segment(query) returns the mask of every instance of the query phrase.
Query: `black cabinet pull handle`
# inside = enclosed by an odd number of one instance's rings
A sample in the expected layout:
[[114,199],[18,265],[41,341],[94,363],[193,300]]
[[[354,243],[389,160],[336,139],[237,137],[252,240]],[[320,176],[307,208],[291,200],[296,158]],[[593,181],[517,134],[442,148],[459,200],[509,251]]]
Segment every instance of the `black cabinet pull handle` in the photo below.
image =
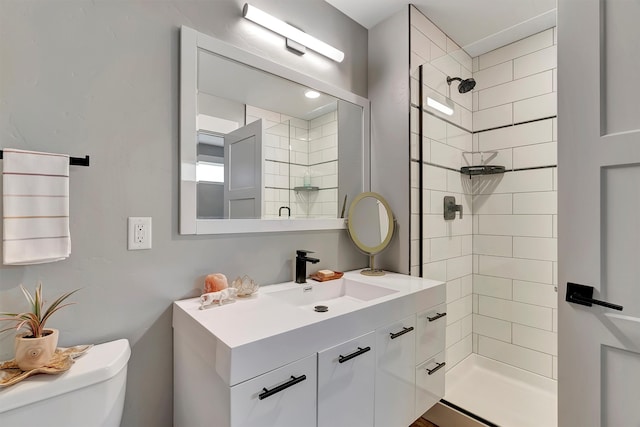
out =
[[287,381],[287,382],[276,387],[270,390],[266,388],[263,388],[263,392],[258,395],[259,400],[262,400],[284,390],[307,379],[305,374],[298,377],[291,376],[291,380]]
[[568,302],[574,303],[591,307],[593,304],[617,310],[621,311],[623,310],[623,306],[599,300],[593,299],[593,294],[594,288],[591,286],[582,285],[568,282],[566,296],[565,300]]
[[358,347],[358,350],[352,353],[345,356],[340,355],[339,358],[339,363],[343,363],[349,360],[365,353],[371,350],[372,349],[368,346],[364,348],[362,348]]
[[427,316],[428,321],[431,322],[432,322],[445,316],[446,316],[447,313],[445,312],[443,313],[436,313],[436,316],[431,317]]
[[436,367],[432,369],[426,369],[428,373],[428,375],[432,375],[433,374],[440,369],[446,365],[446,362],[438,363],[436,361]]
[[392,339],[394,339],[409,332],[414,330],[414,327],[403,327],[403,330],[399,332],[395,333],[390,333],[391,340]]

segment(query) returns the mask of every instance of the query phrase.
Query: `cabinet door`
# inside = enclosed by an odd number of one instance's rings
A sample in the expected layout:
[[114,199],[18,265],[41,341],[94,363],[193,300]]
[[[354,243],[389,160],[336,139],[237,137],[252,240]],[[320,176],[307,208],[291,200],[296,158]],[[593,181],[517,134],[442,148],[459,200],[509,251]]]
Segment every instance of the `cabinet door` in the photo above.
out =
[[417,418],[421,416],[444,396],[445,388],[445,359],[443,351],[423,363],[416,368],[416,409],[414,417]]
[[[316,427],[316,365],[317,355],[310,356],[231,387],[231,427],[263,427],[267,426],[290,427]],[[213,420],[216,414],[211,414]]]
[[373,427],[374,411],[375,347],[375,332],[367,334],[318,353],[318,427]]
[[446,320],[446,304],[442,304],[424,311],[417,314],[416,324],[416,363],[420,364],[428,358],[444,350],[445,346]]
[[416,317],[413,315],[399,321],[376,330],[376,360],[375,427],[406,427],[414,421],[415,397],[415,333]]

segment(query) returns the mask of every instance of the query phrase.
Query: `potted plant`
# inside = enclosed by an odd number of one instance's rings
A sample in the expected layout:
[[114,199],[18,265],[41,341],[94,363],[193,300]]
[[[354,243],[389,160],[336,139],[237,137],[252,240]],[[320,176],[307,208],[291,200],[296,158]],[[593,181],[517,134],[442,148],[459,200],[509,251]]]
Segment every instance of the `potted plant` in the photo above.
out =
[[39,368],[46,365],[51,359],[57,347],[58,337],[58,330],[50,328],[45,328],[45,324],[56,311],[73,303],[62,304],[65,300],[78,290],[67,292],[51,303],[45,311],[44,307],[45,303],[42,294],[42,284],[38,283],[34,296],[20,284],[20,287],[30,305],[30,311],[19,313],[0,313],[0,321],[14,322],[13,326],[0,330],[2,332],[13,329],[25,331],[15,336],[15,360],[21,370],[26,371]]

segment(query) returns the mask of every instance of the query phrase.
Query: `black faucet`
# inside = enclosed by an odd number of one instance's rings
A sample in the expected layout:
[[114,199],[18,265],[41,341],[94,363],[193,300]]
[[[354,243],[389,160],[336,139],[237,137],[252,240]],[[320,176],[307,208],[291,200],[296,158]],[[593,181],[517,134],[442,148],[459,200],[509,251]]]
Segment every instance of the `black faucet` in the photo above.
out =
[[306,283],[306,263],[309,262],[313,264],[318,263],[320,260],[316,258],[309,257],[306,255],[314,251],[302,250],[296,250],[296,276],[295,283]]

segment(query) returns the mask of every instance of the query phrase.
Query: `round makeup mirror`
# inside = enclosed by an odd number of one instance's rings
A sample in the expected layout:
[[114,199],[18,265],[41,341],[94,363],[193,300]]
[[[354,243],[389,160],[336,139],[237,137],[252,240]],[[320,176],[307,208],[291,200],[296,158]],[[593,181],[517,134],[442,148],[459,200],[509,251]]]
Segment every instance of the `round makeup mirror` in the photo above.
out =
[[374,256],[384,250],[389,244],[394,234],[395,228],[395,220],[390,207],[386,200],[379,194],[372,192],[366,192],[358,195],[351,204],[349,209],[347,223],[347,229],[351,238],[357,247],[363,252],[369,256],[369,268],[361,271],[361,274],[373,276],[380,276],[385,274],[384,271],[374,268]]

